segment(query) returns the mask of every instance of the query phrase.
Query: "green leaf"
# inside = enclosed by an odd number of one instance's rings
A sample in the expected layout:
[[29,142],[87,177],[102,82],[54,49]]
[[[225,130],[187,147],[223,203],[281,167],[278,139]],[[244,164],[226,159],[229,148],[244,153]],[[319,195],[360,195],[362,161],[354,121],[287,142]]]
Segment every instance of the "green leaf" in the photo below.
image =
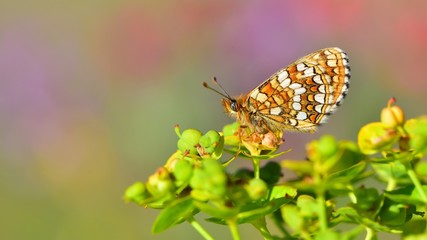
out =
[[269,204],[268,204],[263,207],[256,207],[248,211],[244,211],[239,213],[237,216],[237,223],[241,224],[243,223],[247,223],[256,220],[260,218],[264,218],[266,215],[271,214],[277,210],[283,205],[291,201],[291,199],[276,199],[274,200],[269,202]]
[[358,224],[361,224],[376,231],[381,232],[390,232],[394,231],[390,228],[386,226],[384,226],[377,222],[361,215],[353,208],[349,207],[343,207],[338,209],[333,213],[336,217],[332,220],[332,224],[336,225],[343,222]]
[[396,227],[401,226],[406,223],[407,209],[406,205],[389,200],[391,199],[386,198],[379,214],[380,222],[384,225],[392,227]]
[[152,227],[152,233],[159,233],[179,223],[180,223],[193,214],[194,209],[193,200],[189,197],[172,202],[172,204],[163,209],[157,217]]
[[221,219],[223,220],[233,218],[237,215],[239,210],[237,208],[227,207],[223,205],[217,204],[211,203],[213,202],[208,202],[194,201],[194,205],[201,211],[205,213],[214,218]]
[[360,162],[346,169],[330,174],[327,178],[327,180],[329,184],[340,183],[351,183],[353,179],[355,179],[366,169],[366,165],[368,165],[364,162]]
[[356,198],[356,203],[352,204],[358,211],[363,212],[370,213],[371,211],[375,211],[380,204],[381,198],[377,189],[375,188],[366,188],[362,186],[358,188],[355,188],[353,192]]
[[271,198],[271,196],[269,201],[265,201],[262,205],[256,202],[250,203],[242,207],[240,211],[237,215],[237,221],[239,224],[251,222],[259,218],[263,218],[267,215],[271,214],[276,211],[281,207],[286,204],[292,201],[293,198],[288,195],[282,195],[278,192],[284,193],[285,191],[290,194],[294,194],[296,192],[290,188],[286,188],[280,189],[280,186],[278,190],[277,188],[273,194],[278,198]]
[[269,198],[269,200],[284,198],[288,198],[291,199],[296,197],[297,193],[297,189],[294,188],[289,186],[281,185],[277,185],[279,186],[274,186],[271,191]]
[[[414,186],[408,186],[406,187],[391,191],[387,191],[383,194],[387,197],[396,202],[401,203],[419,205],[426,204],[423,200],[418,191]],[[427,196],[427,185],[422,185],[422,189]]]
[[[228,212],[218,208],[214,208],[208,209],[204,207],[199,209],[214,217],[208,219],[208,221],[213,222],[219,224],[226,224],[228,219],[235,218],[238,224],[248,223],[258,219],[263,218],[267,215],[272,214],[284,205],[293,200],[288,194],[282,195],[278,193],[280,192],[282,193],[287,192],[291,193],[293,191],[289,188],[289,189],[275,190],[278,191],[273,194],[277,196],[277,198],[273,198],[269,201],[265,201],[261,206],[259,202],[248,203],[239,209],[241,210],[233,209]],[[195,204],[199,207],[200,203]]]
[[407,184],[411,183],[411,180],[409,179],[405,165],[400,162],[396,161],[398,162],[384,163],[371,163],[371,167],[373,168],[377,175],[375,176],[378,178],[382,181],[384,182],[395,181],[396,183],[403,184]]

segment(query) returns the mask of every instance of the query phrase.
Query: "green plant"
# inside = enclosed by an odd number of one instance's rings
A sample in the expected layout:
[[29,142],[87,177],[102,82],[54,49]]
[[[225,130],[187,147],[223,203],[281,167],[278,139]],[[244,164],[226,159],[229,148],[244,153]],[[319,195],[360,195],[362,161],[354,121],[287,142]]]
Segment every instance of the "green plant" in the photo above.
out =
[[[398,234],[407,239],[419,237],[427,235],[424,213],[427,203],[427,187],[421,179],[427,176],[427,163],[422,160],[427,151],[427,116],[406,120],[402,110],[394,104],[393,98],[381,113],[381,121],[367,124],[360,130],[357,143],[349,141],[338,141],[333,137],[328,135],[307,144],[306,160],[283,160],[280,164],[270,160],[287,152],[277,153],[282,138],[272,133],[263,134],[251,133],[248,128],[240,127],[238,123],[225,126],[222,132],[210,131],[204,134],[194,129],[187,129],[181,133],[179,127],[175,128],[178,137],[178,150],[145,182],[136,182],[125,191],[125,199],[141,206],[162,209],[153,225],[152,232],[158,233],[183,222],[188,222],[206,239],[214,239],[194,217],[201,212],[209,216],[206,220],[213,223],[228,225],[233,239],[240,239],[238,224],[251,223],[265,239],[354,239],[363,235],[368,239],[377,239],[377,233],[382,232]],[[227,172],[227,166],[237,158],[251,159],[254,169],[241,169],[233,173]],[[282,167],[293,171],[297,177],[291,181],[280,182]],[[280,236],[274,236],[268,231],[266,217],[270,217],[279,230]],[[228,153],[226,158],[224,152]]]

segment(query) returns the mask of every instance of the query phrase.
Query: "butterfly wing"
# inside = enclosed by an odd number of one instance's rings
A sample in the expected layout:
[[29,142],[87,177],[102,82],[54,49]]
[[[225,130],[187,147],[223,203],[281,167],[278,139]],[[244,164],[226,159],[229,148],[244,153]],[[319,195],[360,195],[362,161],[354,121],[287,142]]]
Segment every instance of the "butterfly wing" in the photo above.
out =
[[310,54],[296,61],[285,68],[280,70],[248,94],[246,101],[246,107],[248,111],[252,113],[253,122],[263,124],[265,128],[272,130],[296,130],[308,132],[315,131],[317,125],[323,123],[327,119],[327,115],[331,114],[341,103],[347,93],[349,85],[350,69],[347,54],[342,50],[338,48],[326,48]]

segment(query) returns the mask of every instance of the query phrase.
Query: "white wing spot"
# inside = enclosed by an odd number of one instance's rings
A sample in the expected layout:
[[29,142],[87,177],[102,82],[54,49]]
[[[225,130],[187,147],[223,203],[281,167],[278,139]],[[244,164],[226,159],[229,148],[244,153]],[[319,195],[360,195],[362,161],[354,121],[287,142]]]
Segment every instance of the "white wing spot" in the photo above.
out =
[[290,85],[289,88],[294,89],[302,88],[301,87],[302,85],[298,83],[294,83]]
[[296,102],[300,102],[301,100],[301,99],[300,95],[296,95],[293,97],[293,101]]
[[324,104],[325,102],[324,103],[325,99],[325,94],[316,94],[314,97],[314,98],[316,102]]
[[304,120],[307,119],[307,113],[303,112],[298,112],[297,116],[296,114],[296,119],[300,120]]
[[312,67],[308,68],[304,71],[304,76],[311,76],[315,75],[314,70],[314,68]]
[[308,67],[303,63],[298,63],[300,64],[296,64],[298,65],[296,66],[298,71],[303,71]]
[[320,76],[321,75],[317,75],[313,77],[313,81],[318,84],[323,84],[322,80]]
[[316,105],[314,108],[316,112],[321,113],[322,113],[322,109],[324,105]]
[[296,102],[292,103],[292,108],[295,110],[300,111],[301,109],[301,104],[299,102]]
[[298,88],[294,90],[294,94],[296,95],[300,95],[306,92],[306,88],[302,87],[300,88]]
[[280,82],[287,78],[289,76],[287,71],[285,70],[286,71],[282,71],[282,72],[278,74],[278,79]]
[[290,125],[292,126],[296,126],[297,124],[297,120],[292,118],[288,119]]
[[281,86],[284,88],[286,88],[290,85],[291,81],[291,79],[287,78],[281,82],[280,85]]

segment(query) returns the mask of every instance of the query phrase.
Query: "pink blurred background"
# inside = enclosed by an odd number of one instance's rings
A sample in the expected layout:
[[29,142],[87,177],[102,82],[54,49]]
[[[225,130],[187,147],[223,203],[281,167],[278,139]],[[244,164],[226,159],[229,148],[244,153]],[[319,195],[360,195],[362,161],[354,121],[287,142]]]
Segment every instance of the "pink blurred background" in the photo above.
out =
[[[365,124],[379,119],[379,112],[390,97],[395,96],[409,118],[427,113],[426,75],[427,63],[427,1],[407,1],[313,1],[305,3],[294,1],[199,1],[193,0],[171,1],[55,1],[41,0],[25,4],[14,1],[0,2],[0,213],[0,239],[171,239],[202,239],[189,225],[184,224],[158,235],[151,235],[150,228],[158,211],[140,208],[121,200],[126,187],[136,181],[145,179],[163,164],[176,147],[177,138],[173,130],[175,123],[184,128],[195,128],[205,131],[212,129],[220,130],[224,124],[232,122],[223,112],[220,103],[220,96],[202,87],[202,81],[209,81],[215,75],[231,95],[246,93],[277,70],[308,53],[326,47],[338,46],[347,51],[352,69],[351,87],[344,104],[316,134],[287,134],[284,149],[293,148],[286,158],[304,159],[304,144],[324,134],[333,134],[340,139],[356,140],[358,129]],[[216,238],[229,239],[228,228],[202,223]],[[260,239],[260,235],[248,225],[241,225],[242,239]],[[250,164],[241,160],[234,167]]]

